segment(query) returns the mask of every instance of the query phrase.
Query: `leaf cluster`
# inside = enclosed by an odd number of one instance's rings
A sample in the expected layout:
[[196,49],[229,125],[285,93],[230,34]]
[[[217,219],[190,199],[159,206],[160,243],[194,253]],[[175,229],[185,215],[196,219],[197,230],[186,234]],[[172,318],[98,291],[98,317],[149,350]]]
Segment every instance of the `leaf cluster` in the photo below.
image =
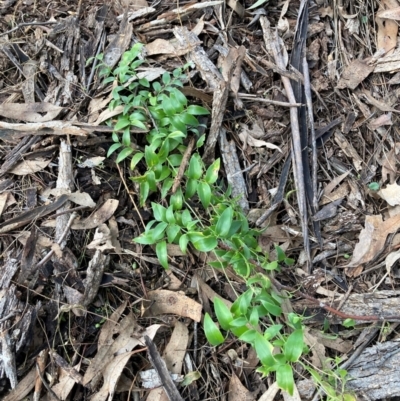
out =
[[[216,269],[231,267],[246,280],[248,289],[236,299],[230,308],[217,297],[214,301],[215,314],[221,330],[208,313],[204,319],[204,330],[209,343],[214,346],[221,345],[229,334],[249,344],[255,349],[261,364],[258,371],[265,376],[273,372],[280,387],[292,394],[294,386],[293,364],[300,363],[301,356],[308,351],[303,338],[304,327],[302,317],[292,313],[286,316],[286,326],[276,323],[277,319],[282,319],[281,297],[273,291],[268,275],[280,269],[283,265],[292,266],[295,260],[287,257],[280,247],[275,247],[276,258],[270,259],[269,255],[264,254],[258,244],[259,231],[250,227],[248,221],[235,200],[230,197],[230,189],[223,191],[218,182],[220,163],[219,158],[208,167],[204,165],[199,152],[206,138],[200,134],[198,116],[210,114],[205,107],[190,104],[181,90],[188,65],[163,74],[160,79],[151,82],[143,76],[139,77],[138,68],[145,62],[141,55],[143,45],[138,43],[123,55],[114,71],[101,62],[99,66],[99,76],[104,79],[104,84],[113,83],[111,107],[117,116],[109,122],[114,128],[112,136],[114,143],[108,151],[108,157],[117,152],[116,162],[128,161],[130,169],[137,173],[131,178],[139,187],[140,206],[145,206],[151,194],[160,193],[159,202],[151,202],[153,219],[148,222],[143,233],[134,239],[136,243],[153,247],[162,267],[168,268],[168,245],[178,245],[184,255],[191,247],[201,252],[212,253],[213,257],[209,264]],[[186,155],[188,134],[197,139],[194,151],[190,156],[183,177],[179,177],[181,184],[174,193],[170,191]],[[140,128],[146,133],[146,143],[142,149],[133,142],[132,129]],[[333,386],[315,371],[309,371],[321,387],[325,386],[327,395]],[[255,265],[264,269],[265,273],[255,273]],[[96,57],[101,61],[103,56]]]

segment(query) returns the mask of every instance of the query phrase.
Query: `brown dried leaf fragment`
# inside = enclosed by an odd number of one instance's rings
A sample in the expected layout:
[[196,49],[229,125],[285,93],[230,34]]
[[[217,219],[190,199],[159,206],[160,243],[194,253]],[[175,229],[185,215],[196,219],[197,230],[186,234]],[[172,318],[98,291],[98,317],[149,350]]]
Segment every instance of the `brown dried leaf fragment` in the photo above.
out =
[[350,89],[355,89],[363,80],[367,78],[372,71],[374,71],[374,66],[368,65],[365,61],[356,59],[357,60],[352,61],[349,65],[344,68],[342,75],[337,86],[338,89],[343,89],[346,87]]

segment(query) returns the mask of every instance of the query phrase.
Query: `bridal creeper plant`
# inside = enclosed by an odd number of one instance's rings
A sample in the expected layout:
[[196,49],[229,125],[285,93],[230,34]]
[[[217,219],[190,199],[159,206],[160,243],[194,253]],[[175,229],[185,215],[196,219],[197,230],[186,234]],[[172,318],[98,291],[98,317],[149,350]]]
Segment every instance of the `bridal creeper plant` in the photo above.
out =
[[[151,202],[153,220],[148,223],[143,233],[133,241],[145,245],[155,245],[156,254],[162,266],[168,268],[168,244],[177,244],[185,255],[190,245],[200,252],[210,252],[214,254],[214,260],[208,263],[215,268],[225,268],[232,265],[235,272],[246,279],[248,290],[239,296],[229,309],[218,297],[213,300],[219,327],[207,313],[204,319],[204,330],[209,343],[214,346],[222,344],[229,333],[254,347],[261,363],[258,371],[265,376],[275,371],[278,385],[292,395],[294,387],[293,364],[300,363],[307,369],[311,370],[299,358],[308,351],[303,339],[303,318],[291,312],[287,317],[287,328],[275,323],[276,319],[282,316],[282,299],[271,287],[268,273],[279,270],[281,265],[291,265],[295,262],[286,256],[280,248],[276,247],[277,260],[271,261],[262,252],[256,239],[260,232],[250,228],[247,219],[228,192],[223,192],[217,184],[220,159],[206,168],[198,152],[204,142],[204,135],[200,136],[198,116],[209,114],[208,110],[198,105],[189,105],[186,98],[179,88],[183,86],[188,65],[163,74],[160,80],[150,82],[138,74],[138,67],[145,62],[140,58],[143,45],[135,44],[130,50],[124,53],[118,66],[113,71],[100,62],[99,76],[104,78],[104,84],[113,82],[112,99],[109,108],[120,111],[115,120],[109,122],[114,126],[113,143],[108,152],[108,156],[117,152],[116,163],[128,160],[131,170],[139,170],[142,174],[130,178],[140,187],[140,204],[144,206],[151,194],[160,193],[161,199],[160,203]],[[175,193],[170,192],[183,160],[188,136],[196,136],[197,140],[194,153],[190,157],[181,185]],[[331,400],[336,399],[334,386],[327,381],[321,373],[311,371],[318,383]],[[132,142],[130,130],[134,127],[148,131],[144,148],[140,149]],[[267,274],[254,273],[255,264],[264,268]],[[198,207],[204,209],[199,214]]]

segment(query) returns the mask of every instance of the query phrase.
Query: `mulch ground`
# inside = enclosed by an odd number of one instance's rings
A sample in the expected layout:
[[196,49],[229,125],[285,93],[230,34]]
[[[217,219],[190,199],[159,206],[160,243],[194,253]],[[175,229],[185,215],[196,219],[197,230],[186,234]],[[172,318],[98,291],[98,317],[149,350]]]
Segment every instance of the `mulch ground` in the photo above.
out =
[[[274,255],[276,244],[297,262],[275,276],[276,284],[294,292],[286,307],[307,316],[306,342],[310,346],[309,363],[321,370],[325,359],[339,357],[354,379],[348,387],[375,400],[396,395],[399,386],[385,383],[396,373],[397,326],[399,321],[400,193],[398,178],[400,139],[398,127],[400,70],[400,53],[397,48],[399,10],[397,1],[338,2],[270,1],[250,9],[253,2],[244,0],[188,2],[138,0],[121,2],[82,1],[59,2],[7,0],[0,5],[0,252],[0,397],[5,400],[39,399],[84,400],[164,400],[166,396],[153,369],[152,345],[166,361],[177,382],[186,380],[179,388],[180,397],[189,400],[279,400],[288,396],[273,390],[274,376],[264,379],[255,371],[259,363],[253,350],[232,337],[215,349],[206,342],[201,322],[205,312],[212,314],[212,299],[216,294],[231,302],[246,289],[243,279],[229,269],[225,272],[210,269],[205,258],[193,251],[187,256],[170,248],[169,271],[161,266],[152,248],[133,243],[151,217],[150,202],[158,199],[154,193],[144,207],[139,207],[138,189],[132,182],[128,163],[115,164],[115,156],[105,157],[113,141],[109,110],[111,85],[102,85],[93,57],[103,52],[113,68],[123,53],[139,41],[145,45],[146,73],[159,74],[193,61],[192,74],[183,91],[192,102],[212,110],[206,132],[218,120],[240,165],[243,186],[235,189],[253,227],[264,229],[258,241],[264,252]],[[230,92],[225,104],[203,64],[195,62],[197,53],[219,70],[234,63],[237,79],[223,88]],[[299,366],[295,380],[300,399],[322,399]],[[361,378],[373,349],[381,353],[374,365],[387,364],[386,379],[378,369],[368,381]],[[206,159],[218,158],[224,151],[218,141]],[[144,133],[140,130],[131,133],[139,147],[143,145]],[[357,324],[352,330],[343,326],[343,320],[352,317]],[[229,172],[222,162],[221,179],[228,180]]]

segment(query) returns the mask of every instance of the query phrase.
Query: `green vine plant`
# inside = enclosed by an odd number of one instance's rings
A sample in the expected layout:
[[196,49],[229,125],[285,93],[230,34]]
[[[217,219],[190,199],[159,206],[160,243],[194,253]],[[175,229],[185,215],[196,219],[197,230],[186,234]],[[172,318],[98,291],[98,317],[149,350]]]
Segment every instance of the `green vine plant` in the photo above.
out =
[[[214,268],[223,269],[229,266],[246,281],[248,289],[229,308],[218,298],[214,298],[214,308],[218,325],[208,313],[204,318],[204,331],[207,339],[213,347],[223,343],[229,334],[253,346],[262,365],[257,369],[264,377],[275,372],[278,386],[292,395],[294,390],[294,367],[299,364],[310,373],[320,390],[324,392],[329,400],[355,399],[337,384],[344,381],[346,374],[344,370],[318,372],[302,360],[309,350],[304,342],[304,326],[302,317],[293,313],[283,316],[281,305],[283,297],[273,290],[268,276],[279,270],[284,265],[293,265],[294,261],[286,256],[281,248],[276,247],[276,257],[273,261],[261,251],[257,239],[261,232],[250,227],[248,221],[235,200],[230,197],[230,190],[223,190],[219,179],[220,159],[215,160],[210,166],[205,166],[199,153],[206,137],[200,134],[199,116],[208,115],[209,111],[202,106],[190,104],[180,89],[183,85],[189,65],[164,73],[159,80],[151,82],[145,78],[139,78],[137,68],[145,62],[141,55],[143,44],[137,43],[128,51],[124,53],[118,66],[113,71],[101,63],[102,55],[96,56],[100,60],[99,75],[105,85],[113,82],[112,99],[108,108],[121,111],[114,120],[108,122],[115,128],[112,136],[114,143],[109,149],[108,156],[117,153],[116,162],[128,161],[130,169],[137,173],[130,179],[139,186],[140,205],[144,206],[150,197],[160,195],[159,203],[151,202],[153,220],[149,221],[143,233],[133,240],[138,244],[155,246],[156,254],[163,268],[168,269],[168,244],[178,245],[184,255],[190,246],[200,252],[211,253],[215,256],[209,264]],[[145,149],[139,149],[132,140],[131,128],[141,128],[147,132]],[[194,152],[188,155],[188,143],[191,138],[195,139]],[[181,182],[175,191],[171,190],[177,178]],[[255,266],[263,268],[265,273],[256,272]],[[185,166],[183,177],[179,172],[181,165]],[[284,320],[286,325],[275,323]]]

